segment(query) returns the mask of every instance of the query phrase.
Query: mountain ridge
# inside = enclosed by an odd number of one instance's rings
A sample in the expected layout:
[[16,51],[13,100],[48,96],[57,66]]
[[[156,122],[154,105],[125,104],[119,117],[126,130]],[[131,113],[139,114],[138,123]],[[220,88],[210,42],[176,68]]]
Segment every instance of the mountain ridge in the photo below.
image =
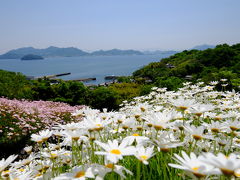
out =
[[[39,49],[32,47],[25,47],[11,50],[1,55],[0,54],[0,59],[20,59],[24,56],[28,54],[32,54],[44,57],[44,58],[53,57],[68,57],[89,56],[105,56],[126,55],[142,55],[173,54],[180,52],[178,51],[170,50],[162,51],[164,50],[146,51],[140,51],[131,49],[125,50],[118,49],[104,50],[98,50],[91,52],[87,52],[82,50],[75,47],[71,47],[61,48],[53,46],[49,46],[49,47],[41,49]],[[192,48],[190,49],[204,50],[210,48],[212,48],[211,49],[215,47],[214,45],[202,44],[204,45],[199,45]]]
[[91,53],[84,51],[74,47],[61,48],[52,46],[49,47],[44,49],[38,49],[31,47],[25,47],[11,50],[1,55],[0,54],[0,59],[19,59],[28,54],[33,54],[41,56],[45,58],[52,57],[68,57],[87,56],[92,56],[96,55],[97,56],[101,55],[105,56],[110,55],[141,55],[145,54],[141,52],[136,50],[123,50],[117,49],[105,50],[101,50],[95,51]]

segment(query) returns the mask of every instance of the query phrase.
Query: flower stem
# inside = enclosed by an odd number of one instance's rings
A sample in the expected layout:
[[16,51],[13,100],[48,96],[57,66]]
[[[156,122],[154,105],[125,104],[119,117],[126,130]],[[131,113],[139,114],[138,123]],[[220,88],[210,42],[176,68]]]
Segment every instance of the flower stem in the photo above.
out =
[[141,163],[138,159],[137,162],[138,160],[137,165],[137,173],[136,180],[140,180],[141,172]]

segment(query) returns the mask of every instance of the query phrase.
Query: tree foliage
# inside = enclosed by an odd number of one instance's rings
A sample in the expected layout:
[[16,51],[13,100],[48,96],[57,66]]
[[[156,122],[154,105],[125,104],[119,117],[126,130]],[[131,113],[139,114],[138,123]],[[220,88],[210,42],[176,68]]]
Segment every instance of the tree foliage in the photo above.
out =
[[190,81],[196,81],[199,79],[207,83],[211,81],[216,81],[224,78],[228,79],[229,87],[238,88],[237,82],[232,84],[232,80],[239,77],[240,71],[240,44],[237,44],[230,46],[226,44],[215,46],[217,47],[213,49],[208,49],[203,51],[197,50],[186,50],[182,52],[161,60],[160,62],[151,63],[138,70],[133,73],[133,78],[150,78],[156,85],[161,87],[164,85],[171,89],[175,89],[174,85],[181,81],[182,82],[189,77],[191,77]]
[[19,99],[24,98],[32,98],[31,86],[31,82],[27,80],[25,76],[20,73],[10,72],[2,70],[0,70],[0,97],[5,96],[3,97],[7,97],[11,99],[18,97]]

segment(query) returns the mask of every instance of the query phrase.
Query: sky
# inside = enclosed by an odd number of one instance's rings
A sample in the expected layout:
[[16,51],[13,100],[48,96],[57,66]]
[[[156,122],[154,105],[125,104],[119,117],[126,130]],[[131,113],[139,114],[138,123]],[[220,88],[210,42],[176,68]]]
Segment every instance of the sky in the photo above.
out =
[[92,51],[102,49],[111,49],[115,48],[122,49],[151,50],[182,50],[191,48],[197,45],[206,44],[216,45],[225,43],[232,44],[240,43],[240,0],[0,0],[0,53],[4,53],[9,50],[24,47],[46,48],[50,46],[65,47],[76,47],[83,50]]

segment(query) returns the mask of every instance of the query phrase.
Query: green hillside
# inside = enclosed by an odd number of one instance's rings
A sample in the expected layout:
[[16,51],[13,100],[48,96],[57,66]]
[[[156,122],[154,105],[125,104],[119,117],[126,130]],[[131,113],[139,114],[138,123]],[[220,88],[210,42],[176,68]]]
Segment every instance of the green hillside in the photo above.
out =
[[[182,83],[179,83],[188,80],[195,82],[199,79],[207,83],[211,81],[218,81],[221,79],[227,79],[229,88],[233,87],[237,89],[240,84],[240,80],[239,76],[240,72],[240,44],[237,44],[230,46],[226,44],[215,46],[217,47],[213,49],[208,49],[203,51],[197,50],[186,50],[182,52],[161,60],[161,62],[155,62],[148,65],[138,70],[133,73],[134,78],[143,78],[152,80],[155,85],[160,86],[169,86],[168,89],[174,89]],[[171,84],[175,85],[173,88]]]

